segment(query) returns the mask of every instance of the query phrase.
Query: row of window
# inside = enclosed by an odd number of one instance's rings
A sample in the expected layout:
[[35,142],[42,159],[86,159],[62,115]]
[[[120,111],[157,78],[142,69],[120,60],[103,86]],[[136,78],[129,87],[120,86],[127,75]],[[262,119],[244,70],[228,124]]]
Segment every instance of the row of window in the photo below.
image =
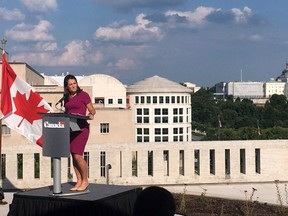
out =
[[[169,128],[154,128],[154,142],[169,142]],[[150,129],[148,128],[137,128],[136,131],[137,142],[150,142]],[[180,142],[184,141],[183,137],[183,127],[178,127],[180,128],[173,128],[173,142]],[[187,135],[187,140],[185,141],[188,141],[189,137]],[[187,128],[187,132],[189,129],[190,128]]]
[[[156,108],[152,111],[154,111],[154,123],[169,123],[169,109],[167,108]],[[150,109],[148,108],[137,108],[136,111],[136,122],[139,123],[146,123],[146,124],[150,123]],[[172,119],[173,117],[173,123],[183,123],[184,121],[184,115],[183,108],[173,108],[172,110],[173,114]],[[187,112],[186,118],[186,122],[189,122],[189,116],[188,114],[189,110],[187,107],[186,114]]]
[[190,96],[135,96],[135,104],[181,104],[190,104]]
[[[116,103],[114,101],[116,100],[117,102],[117,104],[123,104],[123,99],[121,98],[115,99],[111,98],[108,98],[107,103],[108,104],[112,104]],[[99,104],[104,104],[105,100],[105,98],[103,97],[95,97],[94,99],[94,103]]]
[[[101,150],[100,155],[100,177],[106,177],[108,169],[109,169],[106,164],[106,152]],[[240,153],[239,170],[241,174],[246,174],[246,149],[240,149],[239,155]],[[216,172],[215,170],[216,164],[216,160],[215,149],[210,149],[209,152],[210,174],[215,176]],[[195,174],[200,175],[201,172],[200,168],[201,166],[200,161],[200,150],[195,148],[194,153],[194,170]],[[138,152],[133,150],[132,155],[132,160],[131,164],[132,168],[132,176],[138,176]],[[19,153],[17,156],[17,179],[23,179],[23,154]],[[231,160],[230,149],[225,149],[225,175],[229,176],[231,172]],[[40,153],[34,153],[34,178],[40,178]],[[169,157],[169,150],[163,150],[164,175],[169,177],[169,170],[170,166]],[[260,149],[256,147],[255,152],[255,173],[261,174],[261,158]],[[154,167],[153,158],[153,151],[148,151],[147,156],[148,166],[147,175],[153,176]],[[179,175],[185,175],[184,170],[185,159],[184,154],[184,150],[179,150]],[[2,179],[6,179],[6,155],[2,153]],[[68,178],[73,178],[71,170],[71,162],[69,157],[68,159],[68,168],[67,173]],[[89,175],[89,167],[90,161],[89,156],[89,152],[84,152],[84,158],[87,163],[88,169],[88,177]],[[51,157],[51,178],[53,178],[53,160]]]

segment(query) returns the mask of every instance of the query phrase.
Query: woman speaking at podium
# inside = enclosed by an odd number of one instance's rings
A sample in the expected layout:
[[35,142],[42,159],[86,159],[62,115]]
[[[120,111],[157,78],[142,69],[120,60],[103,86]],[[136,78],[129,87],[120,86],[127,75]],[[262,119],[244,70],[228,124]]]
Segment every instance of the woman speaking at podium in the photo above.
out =
[[[88,178],[88,171],[87,164],[83,157],[84,150],[89,136],[89,124],[86,119],[78,119],[77,122],[81,130],[82,131],[75,131],[70,133],[70,152],[72,156],[74,169],[76,175],[77,181],[74,187],[69,190],[73,191],[85,191],[88,187],[89,183]],[[88,110],[88,116],[89,120],[93,120],[96,111],[92,104],[91,99],[88,93],[84,91],[79,87],[76,77],[72,75],[67,75],[64,79],[64,94],[65,96],[64,101],[65,113],[72,114],[77,114],[85,116]]]

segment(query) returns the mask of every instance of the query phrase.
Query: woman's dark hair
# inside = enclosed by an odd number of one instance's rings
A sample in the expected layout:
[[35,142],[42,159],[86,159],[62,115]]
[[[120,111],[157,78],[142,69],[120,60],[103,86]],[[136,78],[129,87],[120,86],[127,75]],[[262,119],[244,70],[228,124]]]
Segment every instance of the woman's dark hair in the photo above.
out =
[[75,76],[73,75],[69,75],[71,74],[67,75],[66,75],[64,79],[64,84],[63,82],[64,86],[64,94],[67,98],[69,94],[69,93],[67,89],[68,84],[68,80],[72,79],[76,81],[77,85],[77,93],[79,93],[83,90],[79,87],[78,82]]

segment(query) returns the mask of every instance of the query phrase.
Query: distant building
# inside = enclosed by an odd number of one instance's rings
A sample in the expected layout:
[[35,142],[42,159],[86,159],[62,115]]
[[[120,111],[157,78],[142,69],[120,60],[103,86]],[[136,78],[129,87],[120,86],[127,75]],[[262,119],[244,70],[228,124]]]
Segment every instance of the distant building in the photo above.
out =
[[136,142],[187,142],[191,141],[191,90],[188,88],[164,78],[158,76],[154,76],[138,82],[132,85],[127,87],[127,95],[129,99],[135,126]]
[[280,79],[278,79],[278,81],[273,80],[275,79],[270,79],[270,81],[267,81],[264,86],[265,96],[266,98],[270,98],[273,94],[282,95],[286,95],[287,97],[287,92],[286,94],[285,90],[287,87],[287,82],[280,81]]
[[282,72],[281,75],[276,78],[276,81],[283,82],[287,83],[288,79],[287,80],[288,76],[288,62],[286,62],[286,66]]
[[215,91],[214,96],[222,96],[224,98],[230,95],[235,99],[238,98],[243,99],[245,98],[253,100],[254,103],[260,104],[264,104],[271,96],[275,94],[288,96],[288,61],[286,67],[282,72],[280,76],[275,79],[271,78],[268,82],[250,82],[252,81],[246,82],[220,82],[215,85]]
[[228,82],[225,87],[225,94],[228,95],[233,95],[234,98],[238,98],[239,97],[241,99],[246,98],[253,99],[260,98],[264,98],[264,83],[262,82]]
[[194,93],[201,89],[202,88],[193,83],[189,82],[184,82],[183,84],[188,88],[192,90],[193,94]]

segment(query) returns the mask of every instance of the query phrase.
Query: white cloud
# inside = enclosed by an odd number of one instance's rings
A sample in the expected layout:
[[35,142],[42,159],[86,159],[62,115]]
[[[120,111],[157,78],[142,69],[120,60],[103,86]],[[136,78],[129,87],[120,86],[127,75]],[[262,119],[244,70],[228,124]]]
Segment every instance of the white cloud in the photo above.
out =
[[252,12],[252,10],[248,7],[244,7],[242,12],[240,9],[236,8],[234,8],[231,10],[235,16],[234,18],[236,23],[242,24],[240,23],[246,23],[251,16]]
[[257,34],[253,35],[252,35],[248,37],[248,40],[253,41],[260,41],[264,38],[260,35]]
[[18,41],[49,41],[54,40],[54,38],[50,33],[49,35],[49,31],[52,27],[51,23],[49,21],[43,20],[36,25],[30,25],[22,23],[17,25],[11,29],[6,31],[5,34],[7,38]]
[[34,11],[45,12],[49,10],[57,10],[57,1],[55,0],[22,0],[22,2],[30,11]]
[[[173,17],[177,16],[186,18],[187,21],[189,25],[195,27],[199,27],[203,26],[206,22],[205,17],[215,11],[216,11],[216,9],[211,7],[197,7],[194,12],[190,11],[183,12],[179,11],[174,11],[170,10],[165,13],[165,16],[169,17]],[[171,18],[170,21],[171,23]],[[186,24],[187,26],[187,23]]]
[[65,48],[65,52],[59,56],[58,62],[57,65],[84,65],[82,64],[86,62],[85,57],[87,53],[86,49],[90,46],[90,43],[87,41],[79,41],[75,40],[66,45]]
[[129,25],[117,27],[113,23],[113,27],[101,27],[97,29],[94,35],[94,38],[97,39],[105,41],[111,41],[139,43],[148,41],[153,40],[161,40],[163,36],[163,35],[159,28],[155,26],[150,26],[150,21],[146,19],[144,19],[145,15],[146,14],[139,14],[136,18],[135,20],[136,24],[134,25]]
[[127,70],[136,69],[138,64],[134,61],[130,59],[124,58],[120,59],[116,62],[115,66],[119,69],[122,70]]
[[36,48],[37,50],[41,50],[45,52],[49,51],[53,51],[57,50],[57,43],[55,42],[40,42],[36,44]]
[[56,43],[39,43],[34,47],[29,50],[29,52],[22,52],[12,56],[11,59],[16,61],[20,61],[27,62],[32,65],[43,66],[78,66],[90,64],[90,63],[95,64],[101,62],[102,58],[102,54],[99,52],[95,52],[90,50],[90,43],[87,41],[74,40],[65,46],[64,50],[59,54],[59,50]]
[[1,17],[5,20],[11,21],[12,20],[16,20],[21,21],[25,19],[25,15],[18,9],[9,10],[5,8],[0,7],[0,17]]

